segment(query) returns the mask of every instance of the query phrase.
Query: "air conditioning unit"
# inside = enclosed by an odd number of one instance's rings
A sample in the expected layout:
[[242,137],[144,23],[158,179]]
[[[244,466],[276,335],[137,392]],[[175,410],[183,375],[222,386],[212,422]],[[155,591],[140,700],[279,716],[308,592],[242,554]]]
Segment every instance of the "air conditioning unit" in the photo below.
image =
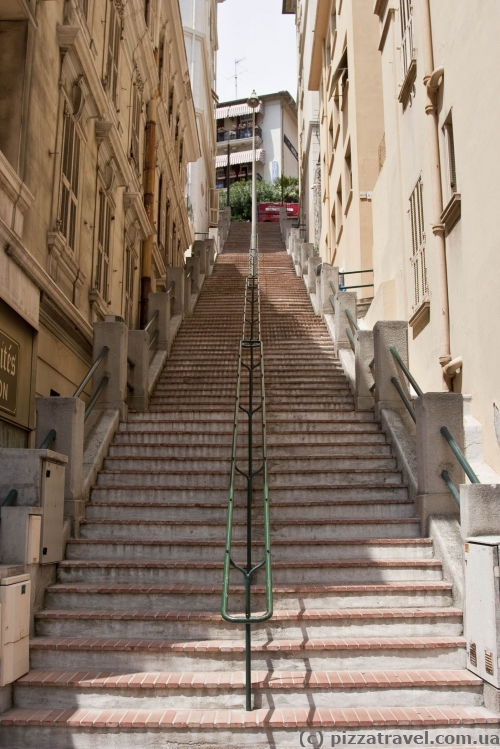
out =
[[468,669],[496,688],[500,688],[499,667],[500,643],[500,536],[472,537],[465,541],[465,634],[467,645],[467,665]]

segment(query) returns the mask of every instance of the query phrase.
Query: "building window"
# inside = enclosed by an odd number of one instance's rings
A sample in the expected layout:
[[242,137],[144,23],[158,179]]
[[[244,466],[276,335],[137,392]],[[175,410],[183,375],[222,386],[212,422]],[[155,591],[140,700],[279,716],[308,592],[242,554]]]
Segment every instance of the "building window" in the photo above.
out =
[[342,226],[342,206],[343,202],[342,185],[342,181],[340,178],[338,185],[336,195],[336,207],[335,205],[336,216],[338,217],[337,230],[337,234],[336,238],[337,242],[340,237]]
[[170,200],[167,200],[166,205],[165,217],[164,238],[164,248],[165,260],[168,264],[169,251],[170,245]]
[[352,176],[352,164],[351,147],[349,142],[345,156],[345,179],[346,191],[347,197],[351,191],[353,187]]
[[444,133],[446,144],[447,166],[449,193],[448,197],[451,198],[454,193],[458,192],[454,141],[453,124],[451,118],[444,124]]
[[109,27],[108,44],[107,67],[107,86],[108,92],[116,108],[118,104],[118,75],[119,53],[121,34],[121,22],[116,10],[113,0],[109,4],[110,10]]
[[89,2],[89,0],[79,0],[79,5],[83,15],[86,20],[88,20]]
[[138,89],[134,89],[132,95],[133,96],[132,107],[131,148],[131,157],[134,161],[137,172],[140,172],[140,136],[141,122],[142,102],[140,93]]
[[400,16],[401,38],[401,53],[402,75],[402,80],[404,81],[410,68],[414,56],[413,45],[413,15],[412,0],[400,0]]
[[420,177],[410,197],[410,208],[412,251],[412,256],[414,299],[413,309],[416,310],[422,302],[426,300],[428,294],[427,275],[425,255],[425,247],[426,237],[424,227],[423,194],[423,185],[422,180]]
[[98,242],[97,245],[97,257],[95,277],[95,288],[104,300],[108,302],[109,296],[109,273],[110,251],[111,229],[111,205],[105,191],[100,191],[99,196]]
[[81,142],[75,122],[72,116],[67,111],[64,117],[62,155],[62,166],[58,224],[60,233],[65,237],[68,247],[74,252],[76,245],[76,228],[78,205],[79,169]]

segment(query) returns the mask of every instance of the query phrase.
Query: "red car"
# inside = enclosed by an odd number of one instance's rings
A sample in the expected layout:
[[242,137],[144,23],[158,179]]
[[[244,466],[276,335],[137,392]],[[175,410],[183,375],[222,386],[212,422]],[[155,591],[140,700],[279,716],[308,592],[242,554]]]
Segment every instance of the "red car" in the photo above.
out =
[[279,222],[279,214],[280,208],[285,207],[287,211],[287,217],[289,218],[298,217],[299,205],[287,203],[288,204],[274,203],[260,203],[258,206],[258,222]]

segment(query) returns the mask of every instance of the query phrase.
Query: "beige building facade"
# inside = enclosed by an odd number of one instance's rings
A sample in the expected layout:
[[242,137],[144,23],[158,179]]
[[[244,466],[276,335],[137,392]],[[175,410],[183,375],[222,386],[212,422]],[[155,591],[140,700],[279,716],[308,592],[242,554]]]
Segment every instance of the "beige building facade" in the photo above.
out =
[[496,31],[500,26],[500,10],[496,2],[424,0],[417,2],[386,0],[375,3],[374,11],[379,23],[379,45],[382,62],[385,146],[373,197],[375,297],[365,322],[371,327],[379,318],[410,321],[410,368],[424,391],[451,389],[471,396],[471,414],[482,424],[484,460],[500,472],[500,434],[498,369],[500,354],[495,330],[500,314],[498,283],[500,271],[497,248],[499,242],[495,188],[499,156],[497,135],[498,105],[495,93],[498,87],[500,54]]
[[[364,0],[317,0],[308,82],[309,91],[319,91],[320,105],[319,114],[321,150],[321,204],[322,208],[321,235],[319,249],[324,260],[350,272],[372,268],[372,219],[371,196],[378,173],[378,150],[383,134],[383,123],[381,67],[377,49],[378,31],[371,8]],[[362,284],[371,282],[371,275],[350,276],[350,284]],[[371,296],[371,289],[361,289],[361,295]]]
[[0,6],[0,59],[3,71],[0,87],[0,345],[1,357],[0,446],[28,447],[34,424],[34,395],[71,395],[91,364],[93,332],[92,323],[110,315],[122,316],[132,329],[147,320],[147,293],[165,288],[168,267],[182,265],[185,251],[194,241],[194,227],[187,210],[185,195],[188,162],[195,162],[201,154],[178,0],[130,0],[126,4],[113,0],[77,0],[45,2],[7,0]]

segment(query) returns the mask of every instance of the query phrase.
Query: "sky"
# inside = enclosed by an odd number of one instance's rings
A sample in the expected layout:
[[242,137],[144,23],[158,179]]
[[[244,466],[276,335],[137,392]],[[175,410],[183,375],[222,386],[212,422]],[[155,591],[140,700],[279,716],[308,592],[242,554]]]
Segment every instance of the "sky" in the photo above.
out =
[[[217,92],[221,102],[249,96],[254,88],[258,95],[262,95],[287,90],[295,100],[297,87],[296,39],[295,15],[282,15],[282,0],[226,0],[218,5],[218,28],[219,46],[217,66]],[[237,65],[238,72],[238,96],[235,95],[235,59],[242,61]]]

